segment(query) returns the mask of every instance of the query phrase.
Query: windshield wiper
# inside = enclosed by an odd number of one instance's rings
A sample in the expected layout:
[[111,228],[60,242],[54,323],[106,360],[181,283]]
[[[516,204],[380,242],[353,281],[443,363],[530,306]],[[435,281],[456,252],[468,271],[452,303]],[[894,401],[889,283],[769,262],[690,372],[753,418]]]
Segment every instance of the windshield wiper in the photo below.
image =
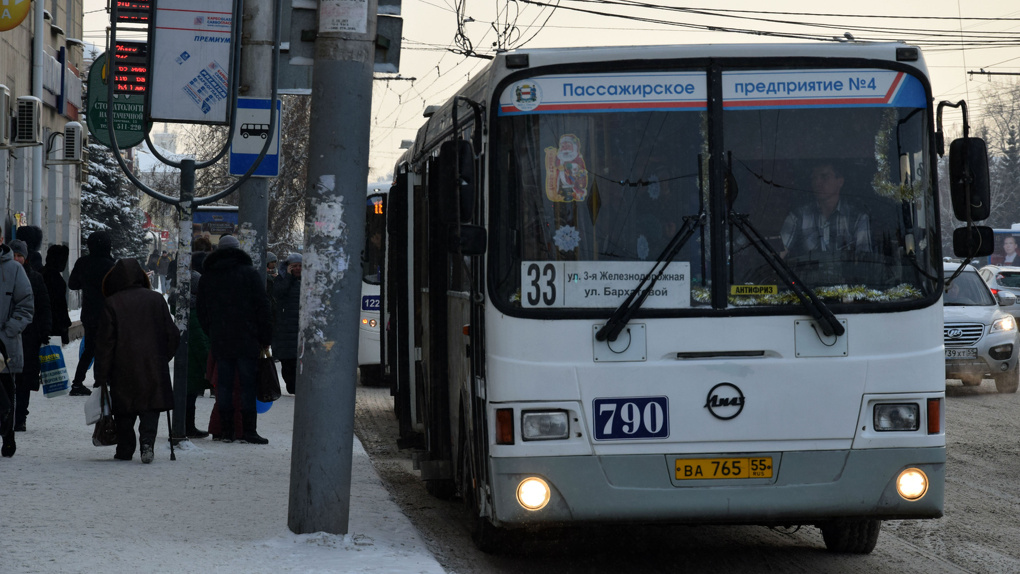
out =
[[826,305],[818,298],[812,290],[804,285],[791,268],[748,220],[748,216],[730,211],[729,217],[734,226],[738,228],[787,285],[797,296],[819,324],[824,335],[829,336],[835,335],[840,336],[844,334],[845,328]]
[[684,223],[660,254],[649,273],[643,277],[641,281],[622,304],[616,309],[607,321],[595,335],[597,341],[615,341],[632,316],[641,306],[652,290],[659,277],[694,233],[696,228],[704,225],[707,216],[703,212],[695,216],[683,216]]

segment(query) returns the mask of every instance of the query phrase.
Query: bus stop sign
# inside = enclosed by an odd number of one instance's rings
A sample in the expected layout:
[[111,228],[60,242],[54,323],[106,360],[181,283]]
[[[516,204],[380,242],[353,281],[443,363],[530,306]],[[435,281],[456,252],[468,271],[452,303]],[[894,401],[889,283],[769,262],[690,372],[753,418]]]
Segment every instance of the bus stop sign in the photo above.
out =
[[270,126],[270,98],[238,98],[235,123],[231,141],[231,149],[229,161],[229,173],[236,176],[244,175],[258,157],[267,139],[272,139],[266,154],[254,172],[252,176],[273,177],[279,176],[279,155],[280,121],[282,113],[282,105],[280,100],[276,101],[276,120],[274,125]]

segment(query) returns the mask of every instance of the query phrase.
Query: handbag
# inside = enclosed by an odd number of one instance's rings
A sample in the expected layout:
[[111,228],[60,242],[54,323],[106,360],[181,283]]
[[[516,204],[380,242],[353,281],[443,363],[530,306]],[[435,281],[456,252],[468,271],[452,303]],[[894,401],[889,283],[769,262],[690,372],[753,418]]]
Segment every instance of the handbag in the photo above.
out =
[[[116,426],[113,415],[105,412],[100,417],[96,423],[92,439],[94,446],[114,446],[118,443]],[[110,397],[108,385],[104,382],[101,386],[101,400],[103,404],[110,404]]]
[[264,349],[262,355],[258,360],[257,367],[257,393],[256,397],[258,401],[266,403],[275,401],[281,397],[282,393],[279,379],[274,360]]
[[45,345],[40,347],[39,354],[40,372],[44,396],[49,398],[68,394],[70,385],[65,363],[61,347],[54,345]]

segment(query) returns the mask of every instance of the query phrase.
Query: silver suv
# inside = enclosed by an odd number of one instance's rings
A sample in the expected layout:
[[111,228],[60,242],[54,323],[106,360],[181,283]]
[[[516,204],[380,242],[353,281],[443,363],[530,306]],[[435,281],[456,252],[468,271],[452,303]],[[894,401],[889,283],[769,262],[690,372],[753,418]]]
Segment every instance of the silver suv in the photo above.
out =
[[[1020,297],[1020,267],[992,265],[988,265],[983,267],[979,270],[979,274],[995,295],[1002,291],[1012,292],[1015,296]],[[1010,306],[1004,306],[1002,309],[1012,314],[1016,318],[1020,319],[1020,303],[1016,303]]]
[[[1002,310],[999,306],[1013,306],[1017,298],[1011,293],[1002,290],[996,297],[983,281],[974,267],[968,265],[948,286],[944,294],[944,335],[946,378],[960,378],[965,385],[979,385],[984,378],[993,378],[999,393],[1015,393],[1020,383],[1020,372],[1018,368],[1018,350],[1020,346],[1020,333],[1017,328],[1017,321],[1012,315]],[[944,262],[944,277],[948,280],[959,267],[958,263]]]

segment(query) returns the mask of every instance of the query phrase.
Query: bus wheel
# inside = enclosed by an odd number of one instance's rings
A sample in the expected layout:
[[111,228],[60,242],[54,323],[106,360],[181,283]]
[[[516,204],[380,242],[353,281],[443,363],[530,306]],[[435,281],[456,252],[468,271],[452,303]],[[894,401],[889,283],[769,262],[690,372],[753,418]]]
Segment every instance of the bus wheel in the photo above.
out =
[[854,554],[870,554],[876,545],[881,526],[881,520],[837,520],[819,525],[828,552]]
[[998,374],[994,376],[995,383],[998,393],[1016,393],[1020,384],[1020,369],[1014,369],[1004,373]]

